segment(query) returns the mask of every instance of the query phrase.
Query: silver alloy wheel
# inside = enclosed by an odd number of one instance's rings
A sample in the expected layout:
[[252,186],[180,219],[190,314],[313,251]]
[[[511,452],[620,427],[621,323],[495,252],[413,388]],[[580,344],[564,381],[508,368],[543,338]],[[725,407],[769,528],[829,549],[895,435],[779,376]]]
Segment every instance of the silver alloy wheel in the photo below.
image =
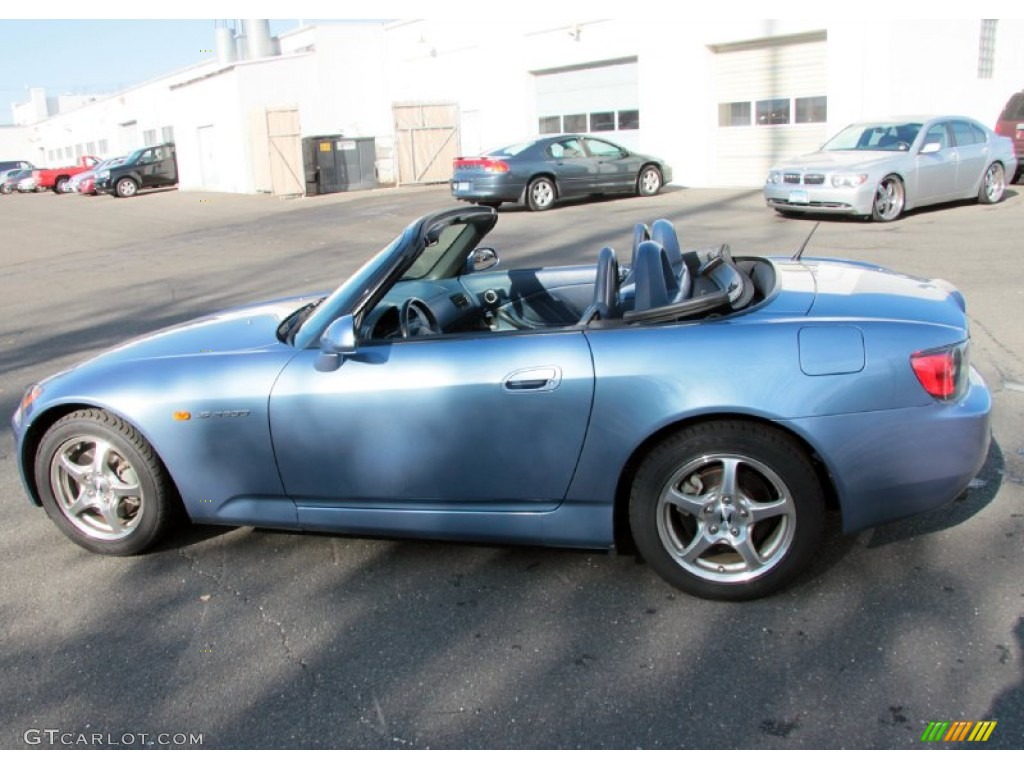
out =
[[662,178],[660,173],[656,167],[648,166],[641,174],[638,186],[639,191],[642,196],[652,196],[656,194],[660,191],[662,184]]
[[985,174],[982,187],[982,201],[989,204],[999,202],[1002,198],[1006,187],[1005,172],[1002,166],[997,163],[993,163],[988,168]]
[[704,455],[686,464],[673,474],[660,493],[656,516],[657,531],[664,549],[679,566],[703,580],[722,584],[746,582],[757,578],[780,564],[792,548],[796,523],[796,508],[791,491],[775,472],[759,461],[739,454],[724,453]]
[[889,176],[882,180],[876,189],[874,204],[874,216],[875,220],[888,222],[897,219],[902,213],[904,206],[904,191],[903,186],[899,179],[893,176]]
[[74,527],[90,538],[102,541],[117,541],[130,535],[138,526],[145,512],[145,503],[140,482],[135,470],[121,452],[111,442],[93,435],[78,435],[65,440],[53,455],[50,465],[50,482],[54,497],[61,512]]
[[543,179],[538,179],[531,184],[530,192],[532,207],[536,210],[542,210],[548,208],[553,204],[555,197],[555,193],[554,188],[550,181]]
[[130,197],[135,195],[137,191],[137,184],[131,178],[125,178],[117,181],[117,194],[121,197]]

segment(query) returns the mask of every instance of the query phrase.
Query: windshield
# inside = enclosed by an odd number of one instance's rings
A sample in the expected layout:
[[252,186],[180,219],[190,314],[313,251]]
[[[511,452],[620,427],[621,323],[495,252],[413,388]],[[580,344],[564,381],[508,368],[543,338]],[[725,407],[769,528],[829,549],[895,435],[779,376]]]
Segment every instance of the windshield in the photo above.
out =
[[907,152],[923,126],[920,122],[904,122],[902,123],[884,123],[856,124],[847,127],[829,141],[822,147],[822,151],[884,151]]
[[396,249],[402,247],[406,238],[411,236],[409,228],[363,265],[331,294],[325,299],[297,327],[290,329],[296,348],[306,348],[318,342],[320,335],[329,323],[345,311],[350,311],[360,297],[356,294],[360,286],[373,284],[369,277],[385,267],[391,260]]

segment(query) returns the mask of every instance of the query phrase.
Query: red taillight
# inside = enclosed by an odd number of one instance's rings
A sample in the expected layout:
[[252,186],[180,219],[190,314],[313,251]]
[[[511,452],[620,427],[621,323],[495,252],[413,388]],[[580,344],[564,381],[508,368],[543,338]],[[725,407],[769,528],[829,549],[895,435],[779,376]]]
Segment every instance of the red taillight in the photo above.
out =
[[508,163],[504,161],[488,157],[460,157],[455,160],[453,165],[455,170],[464,169],[476,169],[491,173],[507,173],[510,169]]
[[966,386],[968,365],[966,360],[967,342],[957,345],[940,349],[917,352],[911,356],[911,365],[917,378],[925,390],[933,397],[945,401],[957,399],[963,392]]

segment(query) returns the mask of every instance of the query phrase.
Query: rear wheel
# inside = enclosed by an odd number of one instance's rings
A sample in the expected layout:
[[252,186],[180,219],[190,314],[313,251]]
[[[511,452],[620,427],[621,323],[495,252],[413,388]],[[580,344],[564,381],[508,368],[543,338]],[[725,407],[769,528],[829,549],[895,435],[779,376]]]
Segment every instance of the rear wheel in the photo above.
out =
[[981,204],[995,204],[1002,200],[1005,192],[1006,184],[1005,171],[1002,165],[998,163],[992,163],[987,169],[981,183],[978,196],[978,199]]
[[526,196],[526,201],[530,210],[535,211],[541,211],[550,209],[553,205],[557,197],[556,189],[552,180],[546,177],[540,177],[531,181],[527,189]]
[[680,431],[657,446],[638,469],[630,497],[630,525],[637,548],[650,566],[671,585],[704,599],[743,600],[765,596],[789,582],[807,565],[824,532],[825,499],[815,472],[799,444],[787,435],[762,425],[743,422],[709,422]]
[[72,413],[58,420],[43,436],[36,454],[35,479],[46,512],[62,532],[78,545],[93,552],[112,555],[132,555],[147,549],[160,538],[172,521],[174,494],[166,471],[150,445],[130,424],[102,410],[89,409]]
[[70,191],[69,185],[70,179],[64,175],[56,179],[53,189],[55,194],[63,194]]

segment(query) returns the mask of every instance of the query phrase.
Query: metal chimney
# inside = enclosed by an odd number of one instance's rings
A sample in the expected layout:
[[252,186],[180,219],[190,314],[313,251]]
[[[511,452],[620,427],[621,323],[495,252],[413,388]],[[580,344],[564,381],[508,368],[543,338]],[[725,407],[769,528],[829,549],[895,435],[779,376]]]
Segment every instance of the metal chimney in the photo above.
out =
[[265,19],[244,20],[243,25],[246,38],[247,59],[260,59],[275,55],[274,41],[270,32],[270,21]]

